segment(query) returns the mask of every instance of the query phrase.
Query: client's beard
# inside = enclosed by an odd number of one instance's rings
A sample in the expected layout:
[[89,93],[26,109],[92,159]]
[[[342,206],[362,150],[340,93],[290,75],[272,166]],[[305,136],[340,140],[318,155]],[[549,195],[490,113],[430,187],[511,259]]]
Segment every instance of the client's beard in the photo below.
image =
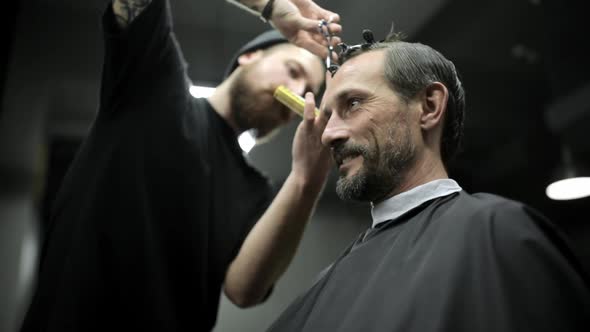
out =
[[384,149],[346,142],[340,147],[334,149],[334,154],[340,154],[341,156],[354,155],[361,155],[363,158],[363,164],[356,174],[349,177],[340,177],[337,182],[336,187],[336,192],[340,199],[347,200],[369,202],[377,202],[382,200],[390,193],[400,186],[405,175],[405,171],[409,169],[415,157],[415,152],[410,140],[409,130],[406,130],[401,136],[401,142],[395,143],[390,139],[383,147]]

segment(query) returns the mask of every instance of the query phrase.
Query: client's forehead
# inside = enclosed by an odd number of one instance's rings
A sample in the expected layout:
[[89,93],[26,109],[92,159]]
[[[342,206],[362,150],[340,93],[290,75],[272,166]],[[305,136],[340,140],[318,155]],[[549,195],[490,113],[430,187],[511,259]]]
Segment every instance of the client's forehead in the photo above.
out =
[[334,76],[349,76],[353,75],[366,76],[373,76],[382,74],[385,55],[384,50],[380,49],[366,52],[355,56],[346,61],[338,70]]
[[332,79],[328,80],[325,98],[329,102],[331,98],[336,98],[344,92],[353,89],[374,89],[379,85],[384,83],[384,61],[385,53],[381,50],[377,50],[361,54],[354,57],[345,62],[338,70],[335,74]]

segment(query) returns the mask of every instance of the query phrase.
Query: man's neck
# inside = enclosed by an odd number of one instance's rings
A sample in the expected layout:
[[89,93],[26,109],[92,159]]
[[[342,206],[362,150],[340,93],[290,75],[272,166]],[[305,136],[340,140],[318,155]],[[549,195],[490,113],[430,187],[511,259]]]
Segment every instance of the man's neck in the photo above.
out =
[[[408,169],[400,186],[394,189],[390,194],[385,196],[381,201],[389,198],[423,184],[439,179],[444,179],[448,178],[448,175],[440,157],[437,157],[430,153],[426,153],[426,156],[422,158],[418,158],[416,162],[412,167]],[[377,201],[372,203],[378,203]]]

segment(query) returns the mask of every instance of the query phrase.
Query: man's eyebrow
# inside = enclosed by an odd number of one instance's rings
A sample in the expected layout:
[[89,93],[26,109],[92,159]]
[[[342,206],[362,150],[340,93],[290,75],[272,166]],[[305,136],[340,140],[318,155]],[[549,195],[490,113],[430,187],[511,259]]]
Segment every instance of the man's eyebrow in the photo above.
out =
[[338,92],[335,98],[336,102],[339,103],[340,103],[344,100],[350,95],[350,91],[348,90],[345,90]]
[[321,108],[321,110],[326,112],[331,115],[334,105],[333,106],[334,102],[337,106],[341,105],[344,100],[351,94],[351,90],[345,89],[347,90],[338,91],[333,99],[333,103],[328,104],[328,102],[322,103]]
[[351,95],[366,96],[370,95],[370,92],[365,89],[359,88],[348,88],[346,89],[338,92],[335,97],[335,100],[339,103],[348,99]]
[[371,96],[372,92],[366,89],[357,87],[349,87],[336,92],[334,98],[332,98],[332,103],[328,104],[328,101],[322,104],[320,110],[326,110],[330,115],[333,110],[333,108],[340,109],[343,104],[352,96],[356,96],[360,98],[367,98]]

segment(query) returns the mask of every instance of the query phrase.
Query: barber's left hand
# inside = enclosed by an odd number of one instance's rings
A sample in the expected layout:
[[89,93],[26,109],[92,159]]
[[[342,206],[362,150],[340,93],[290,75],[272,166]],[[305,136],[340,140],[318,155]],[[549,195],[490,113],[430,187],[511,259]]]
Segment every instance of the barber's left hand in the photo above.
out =
[[329,172],[332,168],[333,164],[330,148],[322,144],[321,139],[322,134],[328,122],[329,116],[325,112],[321,112],[317,117],[315,114],[315,103],[313,93],[309,92],[305,94],[305,106],[303,119],[299,125],[295,134],[293,142],[292,154],[293,160],[292,167],[292,171],[303,184],[323,188],[327,179]]

